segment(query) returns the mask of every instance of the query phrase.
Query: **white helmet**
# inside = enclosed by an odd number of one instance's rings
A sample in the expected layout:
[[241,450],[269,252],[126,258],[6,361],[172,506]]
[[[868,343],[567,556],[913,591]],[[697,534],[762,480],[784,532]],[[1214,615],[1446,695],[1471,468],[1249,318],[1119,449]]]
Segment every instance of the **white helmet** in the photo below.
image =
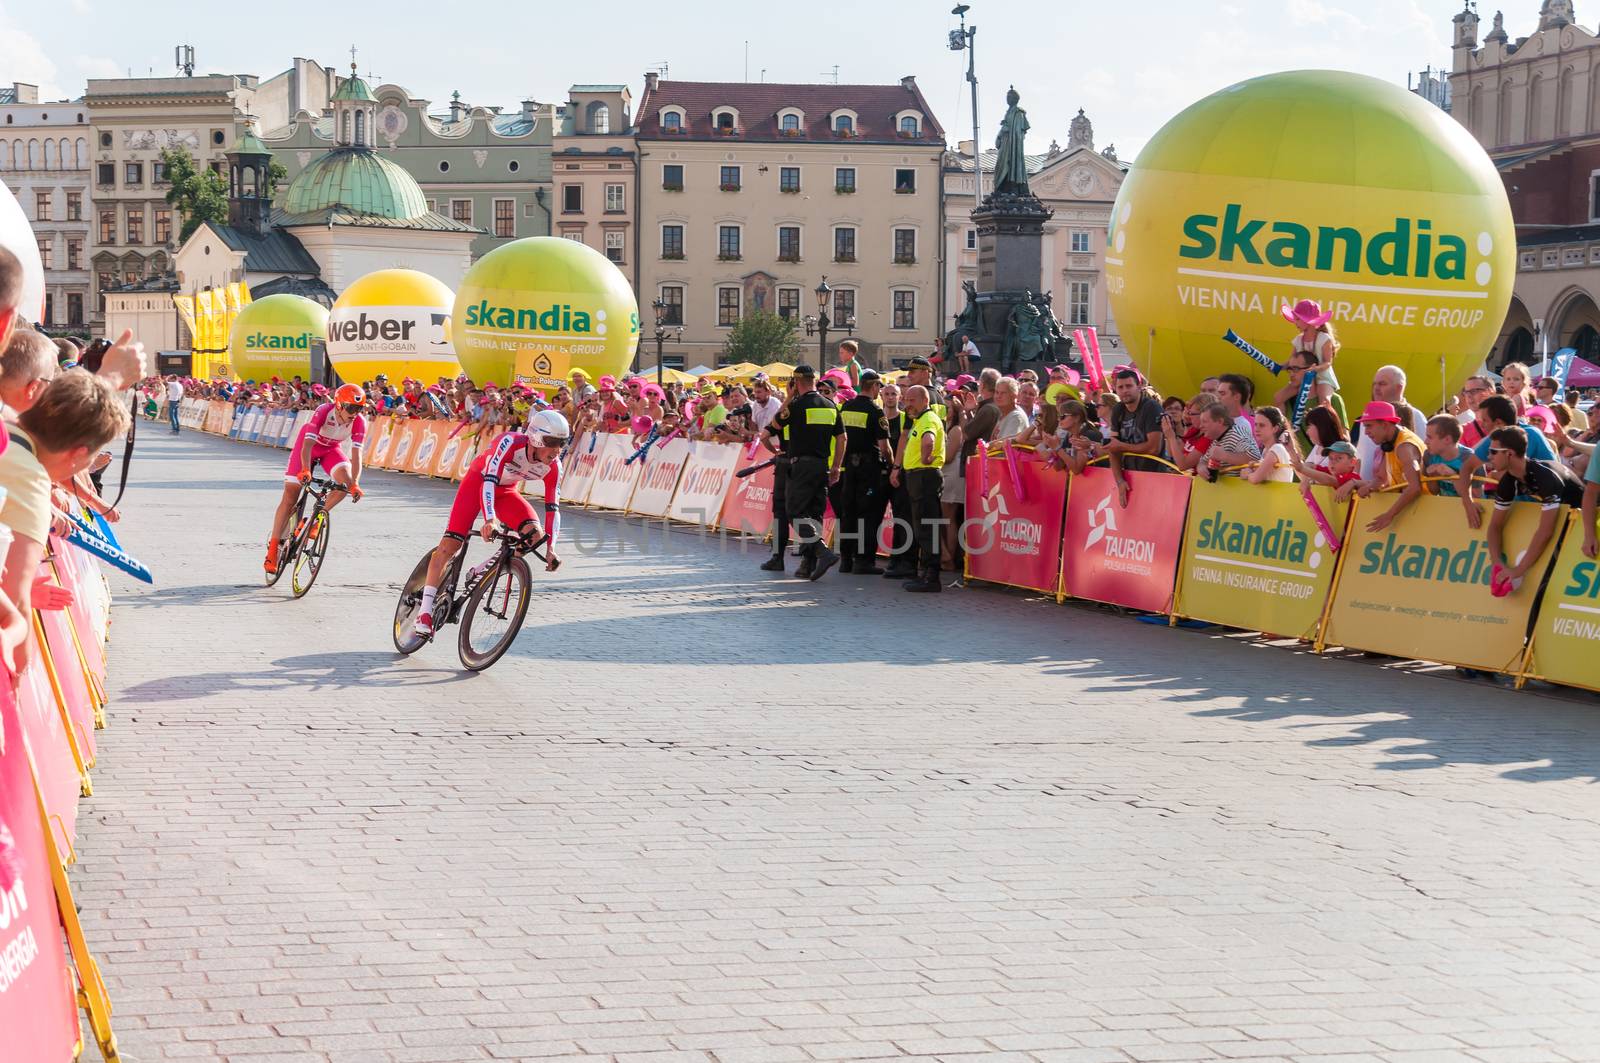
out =
[[555,410],[547,409],[532,413],[528,423],[528,432],[533,438],[534,446],[558,447],[566,445],[570,434],[570,428],[564,416]]

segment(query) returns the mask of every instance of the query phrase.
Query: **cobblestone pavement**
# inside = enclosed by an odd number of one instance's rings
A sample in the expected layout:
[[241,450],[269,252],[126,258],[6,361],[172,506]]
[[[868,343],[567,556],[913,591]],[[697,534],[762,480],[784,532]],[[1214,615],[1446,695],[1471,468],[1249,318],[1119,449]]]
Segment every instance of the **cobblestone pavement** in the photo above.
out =
[[119,584],[113,635],[113,708],[73,873],[90,940],[103,962],[127,1059],[286,1062],[605,1058],[625,1063],[745,1063],[902,1057],[1112,1061],[1263,1059],[1488,1063],[1600,1059],[1599,704],[1331,658],[978,588],[912,601],[884,581],[833,574],[813,585],[756,571],[766,551],[626,524],[569,514],[568,564],[539,581],[536,609],[512,654],[484,675],[463,675],[450,644],[397,660],[388,630],[397,585],[442,526],[452,486],[374,473],[367,502],[339,510],[324,579],[303,602],[258,586],[259,556],[284,454],[203,437],[141,436],[124,539],[159,575],[155,589]]

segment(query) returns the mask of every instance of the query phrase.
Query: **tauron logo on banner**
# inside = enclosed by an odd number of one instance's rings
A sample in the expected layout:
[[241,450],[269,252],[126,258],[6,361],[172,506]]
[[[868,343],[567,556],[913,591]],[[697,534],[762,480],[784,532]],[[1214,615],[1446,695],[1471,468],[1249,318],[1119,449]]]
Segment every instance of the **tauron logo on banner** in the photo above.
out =
[[756,481],[753,477],[746,477],[738,481],[735,488],[735,497],[744,496],[759,505],[766,505],[770,503],[772,490]]
[[[1137,562],[1146,567],[1155,561],[1156,544],[1153,540],[1117,535],[1118,529],[1114,490],[1086,512],[1089,528],[1086,534],[1083,548],[1086,552],[1097,544],[1102,544],[1102,554],[1110,560],[1120,562]],[[1132,570],[1148,573],[1147,568],[1140,567]]]
[[992,535],[997,531],[1001,549],[1007,553],[1021,555],[1035,555],[1039,553],[1043,540],[1043,526],[1034,520],[1010,517],[1005,497],[1001,493],[1001,485],[996,483],[981,500],[984,515],[979,525]]

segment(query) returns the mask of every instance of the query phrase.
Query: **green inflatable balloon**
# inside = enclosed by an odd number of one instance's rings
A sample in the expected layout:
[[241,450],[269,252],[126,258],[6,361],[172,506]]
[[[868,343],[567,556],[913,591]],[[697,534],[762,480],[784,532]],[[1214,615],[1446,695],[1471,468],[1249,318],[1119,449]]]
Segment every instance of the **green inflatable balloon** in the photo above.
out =
[[310,350],[313,342],[325,339],[329,310],[312,300],[289,294],[270,295],[245,306],[236,317],[230,337],[229,356],[233,375],[240,380],[266,381],[275,376],[286,380],[297,375],[308,379],[311,371]]
[[533,237],[506,244],[486,254],[469,269],[455,296],[451,333],[462,369],[476,382],[506,385],[516,379],[547,390],[566,380],[572,368],[582,368],[592,381],[603,374],[620,374],[631,364],[640,335],[638,303],[624,274],[602,254],[576,241],[553,237]]
[[1287,383],[1223,338],[1231,330],[1276,363],[1287,364],[1298,328],[1284,319],[1300,302],[1316,303],[1338,337],[1333,369],[1352,417],[1365,406],[1375,370],[1392,363],[1407,372],[1410,404],[1432,413],[1492,349],[1509,303],[1517,265],[1515,232],[1505,189],[1492,161],[1459,121],[1402,87],[1358,74],[1316,70],[1276,73],[1236,84],[1194,104],[1169,121],[1141,152],[1120,190],[1108,235],[1106,284],[1123,342],[1154,385],[1165,393],[1191,397],[1205,377],[1228,371],[1249,375],[1264,402]]

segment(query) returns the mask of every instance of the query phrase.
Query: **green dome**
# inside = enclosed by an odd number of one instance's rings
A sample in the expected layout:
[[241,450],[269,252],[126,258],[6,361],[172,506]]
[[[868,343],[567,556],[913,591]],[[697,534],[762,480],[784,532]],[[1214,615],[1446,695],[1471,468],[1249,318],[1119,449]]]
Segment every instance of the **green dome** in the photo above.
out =
[[376,98],[364,80],[353,74],[339,88],[331,98],[333,102],[342,101],[376,102]]
[[334,209],[398,220],[418,218],[428,212],[426,199],[416,180],[398,166],[368,148],[340,147],[315,160],[290,183],[281,201],[281,209],[288,215],[299,215]]

